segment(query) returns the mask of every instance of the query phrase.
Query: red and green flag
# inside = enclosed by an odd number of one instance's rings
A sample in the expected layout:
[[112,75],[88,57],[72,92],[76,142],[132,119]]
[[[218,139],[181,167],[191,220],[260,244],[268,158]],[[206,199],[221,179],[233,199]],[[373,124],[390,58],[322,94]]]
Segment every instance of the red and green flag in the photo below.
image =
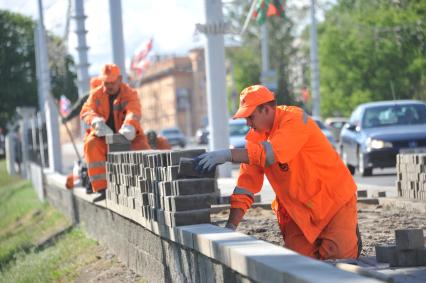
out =
[[257,23],[260,25],[264,24],[265,21],[267,17],[273,16],[277,16],[284,17],[284,10],[285,0],[257,0],[258,2],[256,6],[256,10],[254,11],[253,15],[256,19]]

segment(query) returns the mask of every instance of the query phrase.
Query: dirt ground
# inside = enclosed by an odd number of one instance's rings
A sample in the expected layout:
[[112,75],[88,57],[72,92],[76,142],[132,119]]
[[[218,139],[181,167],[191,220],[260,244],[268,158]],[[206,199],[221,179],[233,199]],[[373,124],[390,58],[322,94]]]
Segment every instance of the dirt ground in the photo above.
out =
[[144,282],[142,278],[131,270],[125,265],[119,261],[117,257],[109,251],[103,245],[98,245],[95,254],[96,259],[81,269],[78,276],[74,282],[79,283],[89,283],[100,282],[104,283],[127,282]]
[[[376,205],[358,204],[358,214],[360,230],[363,241],[363,248],[362,255],[371,256],[375,255],[374,246],[380,244],[393,244],[395,239],[394,230],[399,229],[416,228],[420,228],[426,231],[426,214],[393,207]],[[117,257],[108,251],[105,247],[99,246],[96,253],[97,260],[83,268],[75,282],[143,282],[142,278],[129,269],[117,259]],[[270,209],[256,208],[252,208],[248,212],[239,226],[237,231],[247,234],[259,239],[270,242],[277,245],[283,245],[283,241],[277,223],[274,213]],[[220,226],[224,226],[228,216],[229,210],[225,209],[217,213],[212,214],[212,223]]]
[[[394,244],[395,240],[395,235],[394,231],[398,229],[420,228],[426,231],[426,214],[399,208],[389,206],[383,207],[379,205],[371,205],[358,203],[358,210],[359,227],[363,243],[363,249],[361,255],[370,256],[375,255],[375,246],[381,244]],[[247,234],[259,239],[279,245],[283,245],[283,241],[280,232],[275,215],[271,210],[259,208],[251,208],[244,217],[244,219],[240,224],[237,231]],[[224,226],[228,216],[228,210],[225,210],[212,215],[212,221],[215,225]]]

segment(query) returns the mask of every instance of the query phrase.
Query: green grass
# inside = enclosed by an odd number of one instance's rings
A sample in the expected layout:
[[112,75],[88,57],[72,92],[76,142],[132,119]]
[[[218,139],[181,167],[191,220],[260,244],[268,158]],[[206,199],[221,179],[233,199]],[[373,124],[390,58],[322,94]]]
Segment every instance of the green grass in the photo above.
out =
[[95,242],[87,239],[79,229],[73,229],[52,241],[53,236],[69,227],[70,223],[62,214],[47,204],[39,201],[30,181],[8,176],[6,170],[5,161],[0,161],[0,282],[69,282],[77,275],[80,266],[93,259],[93,250],[96,246]]
[[97,259],[93,254],[96,247],[96,242],[85,237],[81,230],[77,229],[73,229],[72,231],[62,236],[51,246],[39,252],[32,252],[28,254],[22,253],[18,254],[16,262],[4,270],[0,277],[0,282],[72,282],[78,276],[80,268]]
[[7,175],[5,168],[5,162],[1,160],[0,165],[0,269],[3,269],[14,257],[19,251],[27,251],[45,239],[69,226],[69,222],[57,211],[48,205],[41,203],[38,199],[34,190],[31,185],[30,181],[21,180],[16,177],[11,177]]

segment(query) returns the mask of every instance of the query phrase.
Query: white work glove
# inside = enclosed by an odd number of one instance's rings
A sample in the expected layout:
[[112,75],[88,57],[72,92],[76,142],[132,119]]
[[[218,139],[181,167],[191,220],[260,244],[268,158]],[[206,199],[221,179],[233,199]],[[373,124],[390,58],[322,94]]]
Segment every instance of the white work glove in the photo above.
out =
[[195,159],[196,167],[195,165],[195,170],[201,173],[205,173],[213,171],[216,167],[217,165],[222,164],[228,161],[232,161],[231,149],[222,149],[224,150],[220,150],[208,152],[202,154]]
[[132,125],[127,124],[125,125],[124,125],[120,128],[119,133],[123,135],[127,140],[131,141],[135,138],[136,134],[136,130],[135,129]]
[[110,134],[113,134],[113,132],[106,124],[103,118],[97,117],[92,120],[92,124],[91,125],[93,128],[95,132],[94,132],[97,137],[103,137]]

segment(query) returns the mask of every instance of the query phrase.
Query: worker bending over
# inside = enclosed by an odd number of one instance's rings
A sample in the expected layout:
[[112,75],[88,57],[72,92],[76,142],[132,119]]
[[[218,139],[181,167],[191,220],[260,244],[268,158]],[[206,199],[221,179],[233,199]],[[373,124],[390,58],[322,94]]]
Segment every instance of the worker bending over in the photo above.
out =
[[286,247],[304,255],[319,259],[358,258],[362,240],[358,237],[357,226],[356,185],[349,171],[317,125],[301,108],[290,106],[276,106],[274,94],[264,86],[254,85],[243,90],[240,95],[240,106],[233,118],[245,118],[251,128],[246,137],[247,143],[244,149],[226,149],[209,152],[201,155],[197,158],[197,170],[205,172],[213,170],[219,164],[227,162],[241,163],[239,177],[231,198],[231,209],[226,227],[234,230],[254,201],[254,197],[262,187],[265,174],[277,195],[271,206],[276,214]]
[[150,130],[146,132],[146,134],[148,141],[149,144],[152,149],[165,150],[171,149],[171,146],[166,138],[158,135],[157,134],[154,130]]
[[102,87],[98,87],[92,90],[87,101],[83,106],[80,116],[90,127],[86,130],[86,136],[84,142],[84,154],[88,169],[89,178],[94,192],[101,192],[98,200],[105,199],[105,190],[107,187],[105,161],[106,163],[107,147],[105,141],[105,135],[112,134],[117,132],[123,135],[130,141],[133,150],[150,149],[145,136],[140,126],[141,108],[137,92],[121,81],[120,68],[114,64],[106,64],[102,69],[99,77],[102,82]]

